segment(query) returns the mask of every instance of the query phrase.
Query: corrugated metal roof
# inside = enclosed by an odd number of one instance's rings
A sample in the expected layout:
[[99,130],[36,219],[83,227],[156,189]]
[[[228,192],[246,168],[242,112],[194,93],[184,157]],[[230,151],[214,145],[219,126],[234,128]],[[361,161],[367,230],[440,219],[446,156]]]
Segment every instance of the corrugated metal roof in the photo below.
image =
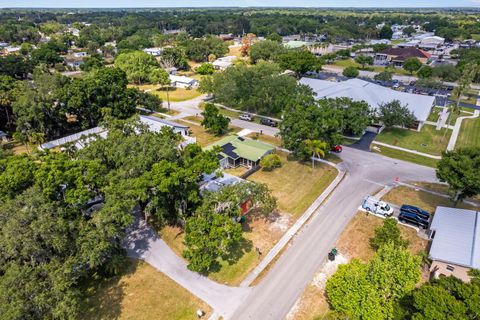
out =
[[364,101],[368,103],[372,109],[376,110],[381,104],[388,103],[394,100],[399,100],[401,104],[406,106],[415,116],[420,121],[426,121],[435,102],[435,97],[402,92],[394,90],[372,83],[358,79],[351,79],[341,82],[335,82],[309,78],[301,78],[299,83],[309,86],[317,95],[317,99],[326,98],[338,98],[345,97],[350,98],[355,101]]
[[430,229],[435,232],[432,243],[429,256],[433,260],[439,260],[445,262],[472,268],[480,268],[480,215],[478,211],[444,207],[437,207]]

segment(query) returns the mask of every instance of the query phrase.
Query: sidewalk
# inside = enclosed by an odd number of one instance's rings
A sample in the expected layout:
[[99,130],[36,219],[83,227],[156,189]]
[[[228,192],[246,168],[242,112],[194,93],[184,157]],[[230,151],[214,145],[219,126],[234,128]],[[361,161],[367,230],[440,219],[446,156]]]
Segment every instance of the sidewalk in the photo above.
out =
[[[457,118],[456,122],[451,135],[448,145],[446,150],[449,151],[453,150],[455,147],[456,142],[458,138],[458,136],[460,132],[462,121],[465,119],[473,119],[479,117],[480,113],[480,111],[479,110],[475,110],[472,116],[466,116]],[[477,100],[477,105],[479,105],[480,100]]]
[[252,283],[259,275],[274,259],[277,255],[282,250],[301,228],[304,224],[317,210],[342,180],[346,173],[342,166],[336,165],[330,162],[319,160],[319,161],[327,163],[334,166],[339,172],[337,176],[334,180],[322,193],[310,206],[300,218],[295,223],[282,237],[257,266],[247,276],[241,283],[239,287],[249,287]]
[[395,146],[380,142],[374,141],[373,140],[373,144],[379,145],[398,150],[410,153],[415,154],[426,157],[439,160],[440,158],[441,160],[441,156],[437,156],[421,152],[413,150]]

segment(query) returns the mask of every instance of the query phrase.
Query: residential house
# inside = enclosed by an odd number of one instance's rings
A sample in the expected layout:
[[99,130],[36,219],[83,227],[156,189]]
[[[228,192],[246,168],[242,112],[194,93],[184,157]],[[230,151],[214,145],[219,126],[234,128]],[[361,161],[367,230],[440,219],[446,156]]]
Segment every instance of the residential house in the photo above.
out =
[[17,46],[5,46],[7,47],[3,47],[2,50],[3,55],[7,55],[16,54],[20,53],[21,47]]
[[77,37],[81,36],[80,35],[80,30],[76,28],[71,27],[67,29],[67,32]]
[[143,51],[155,57],[160,56],[163,50],[163,48],[158,47],[154,47],[152,48],[147,48],[143,49]]
[[73,52],[72,55],[73,57],[80,58],[87,57],[88,55],[88,53],[83,51],[81,52]]
[[429,253],[429,258],[432,262],[430,267],[430,271],[434,277],[447,276],[454,276],[467,282],[471,279],[468,273],[471,269],[480,269],[480,211],[443,207],[437,207],[430,228],[431,232],[430,236],[432,241]]
[[179,76],[171,74],[169,76],[171,81],[171,85],[174,87],[190,89],[190,88],[194,88],[198,87],[199,81],[193,78],[188,77],[184,76]]
[[368,44],[372,45],[376,45],[381,44],[390,45],[392,44],[391,40],[385,39],[379,39],[381,40],[375,39],[371,39],[373,40],[370,40]]
[[350,79],[346,81],[337,82],[308,78],[301,78],[299,83],[310,87],[316,94],[316,99],[329,98],[349,98],[355,101],[364,101],[368,103],[373,111],[377,111],[380,105],[397,100],[403,105],[407,107],[414,115],[417,120],[411,128],[419,131],[427,119],[435,102],[435,97],[431,96],[421,95],[397,91],[377,84],[359,79]]
[[9,139],[7,133],[3,132],[5,131],[0,131],[0,140],[4,142],[8,142]]
[[230,135],[208,146],[207,149],[210,149],[216,146],[220,147],[221,151],[219,155],[220,166],[223,168],[235,168],[239,166],[250,168],[259,165],[261,158],[273,152],[275,148],[273,146],[260,141],[234,135]]
[[78,69],[80,66],[84,61],[84,57],[76,57],[73,55],[67,55],[69,56],[65,56],[64,59],[65,64],[71,68]]
[[[97,137],[106,138],[108,133],[108,129],[99,126],[76,133],[71,135],[47,142],[39,146],[39,150],[46,150],[60,147],[68,143],[73,143],[77,149],[82,149],[91,141],[97,138]],[[159,132],[163,127],[171,128],[173,132],[178,134],[182,137],[182,141],[180,144],[180,148],[188,144],[196,142],[196,138],[189,135],[189,127],[179,124],[175,122],[162,119],[157,117],[140,115],[139,118],[140,123],[146,126],[150,131]]]
[[424,65],[431,56],[431,54],[415,47],[397,48],[389,48],[380,52],[375,55],[374,63],[378,65],[392,65],[396,67],[401,67],[406,59],[414,57],[419,59]]
[[216,70],[224,70],[231,66],[236,58],[235,56],[227,56],[216,59],[212,64]]

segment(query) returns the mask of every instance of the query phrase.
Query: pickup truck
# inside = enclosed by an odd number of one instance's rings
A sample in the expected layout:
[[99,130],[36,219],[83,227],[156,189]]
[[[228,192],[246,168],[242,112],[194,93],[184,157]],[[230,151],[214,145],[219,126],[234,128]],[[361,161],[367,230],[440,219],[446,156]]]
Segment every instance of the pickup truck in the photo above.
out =
[[362,208],[369,212],[370,212],[383,215],[387,217],[391,217],[393,215],[394,211],[392,207],[388,205],[388,203],[379,200],[373,197],[369,196],[365,198],[362,204]]

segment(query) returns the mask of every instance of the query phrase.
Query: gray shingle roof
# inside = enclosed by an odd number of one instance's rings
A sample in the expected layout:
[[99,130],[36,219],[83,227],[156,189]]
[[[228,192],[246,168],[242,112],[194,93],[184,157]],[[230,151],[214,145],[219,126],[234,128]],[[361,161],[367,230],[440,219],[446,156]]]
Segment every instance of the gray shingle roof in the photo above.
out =
[[412,112],[418,120],[423,122],[427,120],[435,100],[434,96],[428,96],[401,92],[359,79],[350,79],[346,81],[338,82],[307,78],[301,78],[299,83],[309,86],[317,94],[317,98],[338,98],[345,97],[350,98],[355,101],[364,101],[368,103],[373,110],[377,109],[381,104],[388,103],[394,100],[399,100],[402,105],[406,105],[408,109]]
[[445,207],[437,207],[430,229],[435,232],[429,255],[432,260],[439,260],[445,262],[472,268],[480,268],[480,214],[478,211]]

